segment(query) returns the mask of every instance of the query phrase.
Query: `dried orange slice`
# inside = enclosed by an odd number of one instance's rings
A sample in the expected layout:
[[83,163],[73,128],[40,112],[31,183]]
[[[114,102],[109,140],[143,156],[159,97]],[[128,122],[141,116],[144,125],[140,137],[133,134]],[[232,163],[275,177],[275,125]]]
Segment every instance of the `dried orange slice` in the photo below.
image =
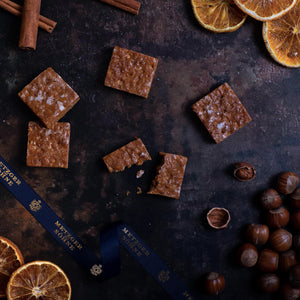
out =
[[45,261],[35,261],[26,264],[17,269],[11,276],[7,286],[7,300],[31,300],[35,299],[46,300],[67,300],[71,299],[71,286],[69,280],[63,270],[53,263]]
[[266,21],[273,20],[279,18],[285,14],[296,4],[297,0],[234,0],[235,4],[244,12],[250,16],[260,21]]
[[0,298],[5,298],[6,296],[6,290],[7,284],[12,273],[24,263],[23,257],[18,247],[11,241],[5,238],[0,236]]
[[236,30],[242,26],[246,19],[247,15],[242,12],[234,3],[233,0],[190,0],[193,8],[194,14],[200,24],[205,28],[211,31],[219,33],[226,32],[231,32]]
[[300,1],[298,1],[295,7],[282,17],[278,19],[271,21],[265,22],[263,25],[263,37],[267,48],[272,57],[279,63],[285,66],[295,68],[300,66]]

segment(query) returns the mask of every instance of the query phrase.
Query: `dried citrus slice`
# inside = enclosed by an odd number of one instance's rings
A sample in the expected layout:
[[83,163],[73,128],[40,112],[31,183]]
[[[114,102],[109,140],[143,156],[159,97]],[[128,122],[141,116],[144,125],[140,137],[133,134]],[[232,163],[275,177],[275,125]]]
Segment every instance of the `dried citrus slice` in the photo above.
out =
[[265,22],[263,25],[263,37],[267,48],[272,57],[279,63],[285,66],[295,68],[300,66],[300,1],[298,1],[295,7],[281,18],[271,21]]
[[220,33],[223,32],[231,32],[237,30],[245,22],[247,15],[242,12],[234,3],[233,0],[191,0],[191,2],[195,16],[200,24],[207,29],[211,31]]
[[282,16],[286,13],[296,4],[297,0],[234,0],[235,4],[244,12],[250,16],[258,20],[262,21],[266,21],[273,20]]
[[35,261],[26,264],[17,269],[11,276],[7,286],[7,300],[32,300],[36,299],[45,300],[67,300],[71,299],[71,286],[69,280],[64,272],[56,265],[50,262],[44,261]]
[[0,236],[0,298],[5,298],[6,296],[6,290],[7,284],[12,273],[18,268],[22,265],[24,264],[23,256],[17,246],[11,241],[5,238]]

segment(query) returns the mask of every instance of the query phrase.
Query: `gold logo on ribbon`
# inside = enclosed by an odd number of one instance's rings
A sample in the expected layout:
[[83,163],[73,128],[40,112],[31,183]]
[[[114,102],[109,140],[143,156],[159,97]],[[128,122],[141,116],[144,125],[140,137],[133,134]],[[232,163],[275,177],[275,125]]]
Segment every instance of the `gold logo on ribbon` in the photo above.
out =
[[100,274],[104,271],[102,270],[102,266],[101,264],[97,265],[95,264],[90,270],[91,274],[95,276],[101,275]]
[[29,206],[31,211],[36,212],[40,210],[42,206],[41,205],[41,200],[35,200],[31,201],[31,202]]
[[163,283],[169,280],[170,279],[169,274],[171,272],[163,270],[159,273],[158,277],[159,281],[161,281]]

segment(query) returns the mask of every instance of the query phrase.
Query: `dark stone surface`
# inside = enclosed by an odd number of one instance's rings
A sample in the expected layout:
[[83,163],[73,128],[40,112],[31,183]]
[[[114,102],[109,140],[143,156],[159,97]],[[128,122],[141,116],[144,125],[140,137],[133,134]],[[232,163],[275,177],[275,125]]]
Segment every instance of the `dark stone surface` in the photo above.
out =
[[[201,28],[194,17],[189,1],[143,1],[139,16],[134,16],[94,0],[88,1],[72,0],[48,0],[42,2],[42,14],[57,21],[57,27],[51,35],[40,30],[36,52],[25,52],[18,49],[20,19],[0,10],[0,153],[87,244],[93,250],[99,254],[98,234],[102,226],[109,221],[111,213],[116,213],[133,227],[136,231],[201,299],[206,299],[201,288],[201,277],[208,271],[220,271],[226,279],[226,288],[219,299],[267,299],[272,298],[258,293],[254,286],[256,271],[243,269],[234,262],[234,250],[242,242],[244,226],[251,222],[262,222],[262,214],[257,204],[257,194],[265,188],[274,186],[274,177],[282,171],[289,170],[300,173],[299,147],[300,141],[299,70],[284,68],[273,61],[265,49],[261,33],[262,24],[249,18],[238,31],[226,34],[214,34]],[[94,282],[13,197],[1,186],[0,234],[13,240],[21,249],[27,262],[38,259],[50,260],[62,267],[71,280],[74,300],[89,299],[170,299],[164,291],[125,250],[121,250],[122,270],[120,275],[103,283]],[[75,90],[82,100],[61,120],[71,122],[70,162],[68,170],[31,168],[25,166],[28,121],[36,120],[35,116],[18,97],[17,93],[37,75],[51,65]],[[191,104],[225,81],[229,83],[252,117],[252,122],[217,146],[190,108]],[[159,58],[158,67],[148,100],[105,87],[103,83],[112,50],[115,44]],[[180,199],[174,200],[145,194],[154,175],[159,151],[185,155],[189,159]],[[141,137],[153,159],[140,168],[134,167],[119,174],[109,174],[101,160],[102,156],[132,140],[134,136]],[[213,206],[226,207],[231,213],[232,220],[226,230],[218,231],[207,229],[205,214]],[[256,166],[258,175],[254,181],[243,183],[236,181],[231,174],[231,165],[238,161],[246,161]],[[140,179],[134,178],[138,169],[145,169],[145,175]],[[143,194],[137,194],[137,187],[141,187]]]

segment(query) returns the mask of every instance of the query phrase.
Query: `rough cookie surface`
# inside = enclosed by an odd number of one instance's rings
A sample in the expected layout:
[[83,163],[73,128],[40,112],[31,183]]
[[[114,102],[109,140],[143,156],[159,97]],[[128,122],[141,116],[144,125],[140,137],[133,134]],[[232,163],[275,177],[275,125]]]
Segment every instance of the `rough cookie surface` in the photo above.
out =
[[149,93],[155,72],[158,63],[158,59],[136,52],[115,46],[114,49],[106,76],[105,81],[106,86],[110,87],[130,93],[135,94],[142,97],[147,98]]
[[183,180],[186,166],[187,162],[187,157],[182,156],[173,154],[160,152],[159,154],[162,156],[162,163],[158,167],[156,176],[152,183],[148,194],[152,194],[164,196],[173,198],[178,199],[180,195]]
[[145,146],[140,138],[138,138],[131,142],[109,154],[103,157],[104,162],[108,168],[109,172],[116,172],[123,171],[126,167],[130,168],[134,164],[138,165],[142,165],[146,160],[152,160]]
[[250,116],[234,92],[228,84],[224,83],[212,92],[195,103],[192,107],[193,110],[198,116],[216,143],[219,143],[251,121],[251,117]]
[[69,147],[70,137],[70,123],[56,123],[52,129],[45,128],[38,123],[34,122],[29,122],[28,129],[27,157],[27,166],[38,167],[47,167],[68,168]]
[[79,99],[79,97],[73,89],[51,68],[48,68],[39,75],[31,82],[18,94],[19,96],[39,118],[47,128],[52,128],[57,121],[61,118],[76,104]]

